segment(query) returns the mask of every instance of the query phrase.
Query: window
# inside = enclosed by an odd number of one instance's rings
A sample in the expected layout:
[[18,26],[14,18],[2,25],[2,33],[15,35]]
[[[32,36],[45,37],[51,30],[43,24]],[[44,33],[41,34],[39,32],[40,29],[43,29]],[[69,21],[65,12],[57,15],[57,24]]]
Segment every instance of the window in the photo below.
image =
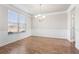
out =
[[18,31],[18,19],[17,21],[18,18],[17,13],[13,11],[9,10],[8,11],[8,33],[17,33]]
[[25,16],[23,15],[19,15],[19,32],[25,32],[26,30],[26,22],[25,24],[26,20],[25,22]]
[[21,32],[25,32],[26,30],[26,29],[25,16],[21,14],[18,14],[18,13],[14,11],[8,10],[8,34],[11,34]]

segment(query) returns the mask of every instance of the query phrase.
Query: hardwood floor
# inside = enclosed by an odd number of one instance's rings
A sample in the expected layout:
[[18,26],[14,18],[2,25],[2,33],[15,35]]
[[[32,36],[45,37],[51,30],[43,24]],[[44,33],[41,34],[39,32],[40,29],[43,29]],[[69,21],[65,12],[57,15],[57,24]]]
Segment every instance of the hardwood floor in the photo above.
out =
[[32,36],[27,38],[26,38],[22,40],[20,40],[16,42],[6,45],[2,47],[0,47],[0,53],[3,54],[68,54],[79,53],[79,51],[74,47],[74,43],[70,43],[69,41],[61,39],[53,38],[39,37]]

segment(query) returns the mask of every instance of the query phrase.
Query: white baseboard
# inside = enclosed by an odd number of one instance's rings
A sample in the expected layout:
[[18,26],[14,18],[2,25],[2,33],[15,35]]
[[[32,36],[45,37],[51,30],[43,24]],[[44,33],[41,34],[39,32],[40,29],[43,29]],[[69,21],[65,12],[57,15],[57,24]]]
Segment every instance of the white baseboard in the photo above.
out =
[[49,36],[44,35],[46,36],[43,35],[31,35],[34,36],[45,37],[50,38],[54,38],[65,39],[67,40],[67,38],[61,37]]
[[70,42],[74,42],[74,40],[66,39]]
[[22,38],[13,40],[0,43],[0,47],[4,46],[11,43],[15,42],[19,40],[23,40],[22,39],[32,36],[31,35],[32,34],[27,35]]
[[63,38],[67,39],[67,30],[63,29],[58,30],[60,29],[33,29],[32,31],[32,35],[35,36],[41,36],[54,38],[55,37],[59,38]]

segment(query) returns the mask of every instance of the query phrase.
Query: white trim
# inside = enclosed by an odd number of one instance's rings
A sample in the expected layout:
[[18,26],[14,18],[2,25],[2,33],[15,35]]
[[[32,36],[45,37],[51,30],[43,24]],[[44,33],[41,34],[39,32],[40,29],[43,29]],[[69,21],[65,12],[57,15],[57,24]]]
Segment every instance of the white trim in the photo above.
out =
[[[68,9],[64,11],[56,12],[46,13],[41,14],[43,15],[53,15],[66,13],[72,10],[75,6],[75,4],[71,4]],[[37,15],[39,14],[34,14]]]
[[74,42],[74,40],[66,39],[70,42]]
[[[62,12],[58,12],[46,13],[40,14],[43,15],[47,16],[50,15],[55,15],[60,14],[67,13],[67,11],[60,11]],[[39,14],[36,14],[33,16],[37,15]]]
[[44,35],[31,35],[34,36],[44,37],[49,38],[55,38],[62,39],[63,41],[63,39],[67,40],[67,38],[63,37],[54,37],[50,36],[46,35],[48,36]]
[[[21,13],[26,15],[29,14],[27,15],[31,15],[31,14],[19,8],[18,8],[12,4],[3,4],[5,5],[0,4],[3,6],[8,8],[9,9],[15,10],[16,12]],[[19,11],[18,12],[18,10],[19,10]],[[25,14],[25,13],[26,13],[26,14]]]
[[[73,7],[75,5],[71,5],[67,10],[56,12],[46,13],[42,13],[42,15],[54,15],[58,14],[67,13],[67,11]],[[20,9],[13,5],[10,4],[6,5],[8,4],[4,5],[2,5],[10,8],[16,7],[15,8],[21,11],[24,11],[25,14],[25,12],[30,15],[34,15],[34,16],[39,14],[32,14],[27,11],[27,12],[21,9]]]
[[71,4],[69,8],[68,7],[67,12],[70,12],[75,6],[75,4]]

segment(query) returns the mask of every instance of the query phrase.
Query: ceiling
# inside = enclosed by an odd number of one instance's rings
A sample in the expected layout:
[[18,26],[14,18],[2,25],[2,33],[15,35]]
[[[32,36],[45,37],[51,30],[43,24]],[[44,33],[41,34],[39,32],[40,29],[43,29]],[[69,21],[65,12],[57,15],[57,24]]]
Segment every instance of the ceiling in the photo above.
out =
[[68,9],[70,5],[68,4],[41,4],[41,12],[40,9],[40,4],[14,4],[14,6],[27,12],[31,14],[35,14],[44,13],[48,13],[59,12],[64,11]]

